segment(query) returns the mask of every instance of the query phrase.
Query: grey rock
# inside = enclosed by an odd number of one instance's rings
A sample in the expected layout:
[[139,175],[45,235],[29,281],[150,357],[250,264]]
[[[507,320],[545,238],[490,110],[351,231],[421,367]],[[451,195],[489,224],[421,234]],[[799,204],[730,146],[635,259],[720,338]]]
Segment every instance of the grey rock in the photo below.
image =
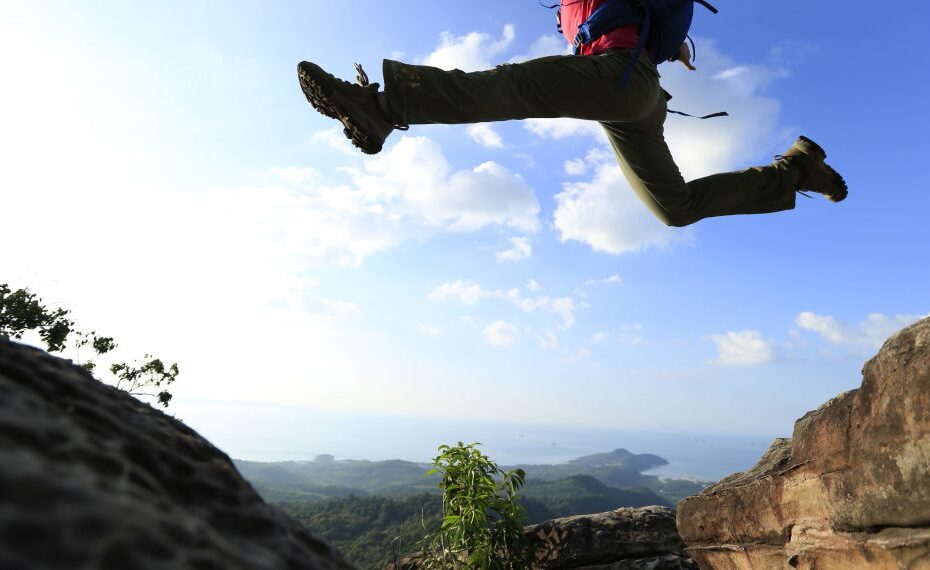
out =
[[654,506],[642,508],[623,508],[599,514],[574,516],[551,520],[525,529],[535,549],[537,566],[541,570],[676,570],[697,568],[688,558],[676,529],[674,510],[663,507]]
[[264,503],[248,483],[241,478],[228,457],[184,424],[120,391],[94,380],[88,373],[66,361],[22,345],[0,340],[0,566],[3,570],[154,569],[296,569],[347,570],[353,567],[323,542],[280,511]]

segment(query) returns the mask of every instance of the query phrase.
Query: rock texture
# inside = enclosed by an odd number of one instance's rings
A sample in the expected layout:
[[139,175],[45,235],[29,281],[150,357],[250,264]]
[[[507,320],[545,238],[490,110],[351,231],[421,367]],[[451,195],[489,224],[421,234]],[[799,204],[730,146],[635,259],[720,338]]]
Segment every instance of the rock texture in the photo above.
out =
[[264,503],[233,466],[228,457],[183,424],[117,390],[96,381],[78,367],[37,350],[0,339],[0,568],[5,570],[48,569],[311,569],[332,570],[352,568],[340,556],[286,515]]
[[623,508],[601,514],[566,517],[549,521],[527,528],[525,532],[535,546],[537,566],[541,570],[680,570],[696,568],[684,552],[683,544],[675,528],[675,511],[662,506],[639,508]]
[[[675,527],[675,510],[655,506],[640,508],[623,508],[599,514],[565,517],[526,527],[523,531],[535,549],[536,563],[534,568],[544,570],[696,570],[697,566],[688,558]],[[416,570],[417,556],[413,555],[388,565],[384,570]]]
[[754,469],[728,477],[698,495],[679,502],[678,528],[693,559],[704,569],[769,569],[798,568],[819,570],[869,568],[930,570],[930,318],[896,333],[864,367],[862,387],[841,395],[797,421],[792,439],[777,440]]

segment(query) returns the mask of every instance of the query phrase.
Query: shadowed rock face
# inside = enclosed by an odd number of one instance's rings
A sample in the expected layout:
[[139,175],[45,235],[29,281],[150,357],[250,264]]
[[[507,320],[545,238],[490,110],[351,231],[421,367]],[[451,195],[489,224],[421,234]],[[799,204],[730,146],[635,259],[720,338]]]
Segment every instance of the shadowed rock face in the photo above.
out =
[[748,472],[738,473],[679,503],[678,528],[693,559],[704,569],[762,569],[805,568],[828,569],[885,568],[930,569],[930,319],[926,319],[892,336],[864,368],[861,388],[840,395],[797,421],[792,439],[777,439],[759,463]]
[[101,384],[79,368],[37,350],[0,339],[0,568],[6,570],[53,569],[310,569],[331,570],[353,568],[325,544],[278,510],[264,503],[233,466],[228,457],[183,424],[109,386]]

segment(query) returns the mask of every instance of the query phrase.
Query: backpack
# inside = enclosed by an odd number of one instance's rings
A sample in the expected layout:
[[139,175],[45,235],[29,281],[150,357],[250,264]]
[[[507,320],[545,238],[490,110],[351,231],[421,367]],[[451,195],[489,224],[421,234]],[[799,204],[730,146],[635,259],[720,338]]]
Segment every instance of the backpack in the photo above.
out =
[[692,22],[694,3],[699,3],[715,14],[719,11],[705,0],[605,0],[579,27],[574,42],[574,53],[579,53],[581,46],[597,39],[606,33],[623,26],[640,25],[639,39],[630,63],[621,76],[621,85],[625,87],[628,82],[630,74],[644,49],[654,56],[656,62],[673,61],[677,58],[681,44],[686,40]]

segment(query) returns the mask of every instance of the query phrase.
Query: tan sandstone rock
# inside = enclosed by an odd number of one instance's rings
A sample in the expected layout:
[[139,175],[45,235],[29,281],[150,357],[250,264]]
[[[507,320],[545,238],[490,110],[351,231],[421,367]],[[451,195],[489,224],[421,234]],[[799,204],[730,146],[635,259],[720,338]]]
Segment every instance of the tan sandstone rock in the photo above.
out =
[[930,319],[925,319],[893,335],[864,367],[861,388],[840,395],[796,422],[792,439],[777,439],[759,463],[747,472],[735,474],[679,504],[677,524],[691,556],[703,569],[758,569],[809,568],[817,570],[871,568],[930,570]]

